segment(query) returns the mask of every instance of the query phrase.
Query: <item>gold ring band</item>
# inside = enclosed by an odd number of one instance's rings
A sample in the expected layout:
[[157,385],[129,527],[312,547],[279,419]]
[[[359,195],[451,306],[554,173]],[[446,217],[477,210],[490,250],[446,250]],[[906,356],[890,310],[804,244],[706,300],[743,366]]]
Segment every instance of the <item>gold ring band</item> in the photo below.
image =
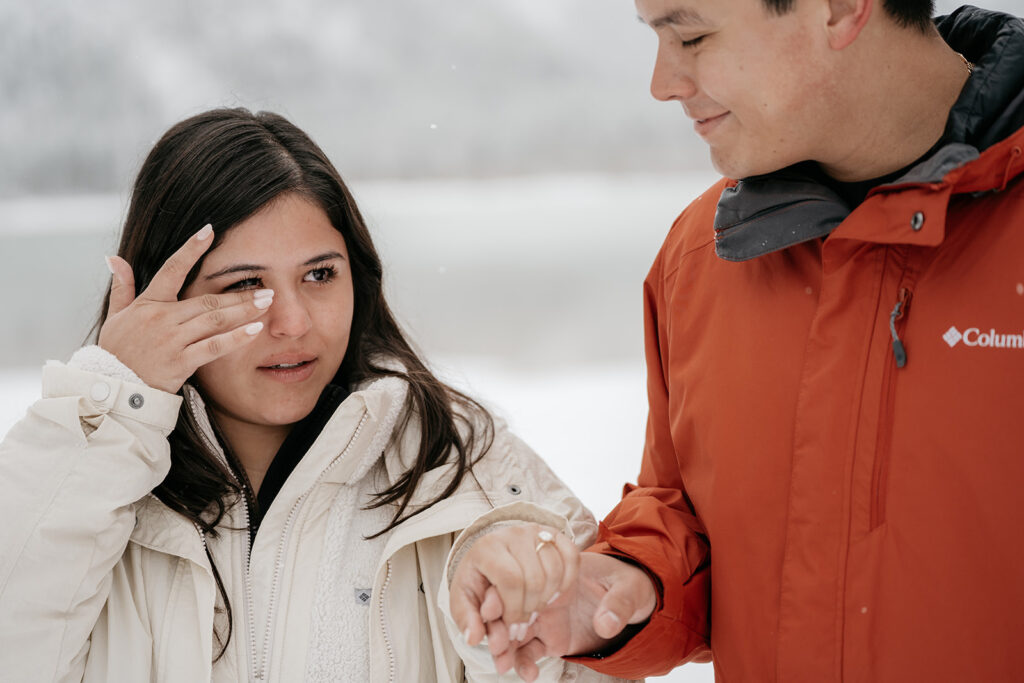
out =
[[543,546],[554,543],[554,535],[550,532],[546,530],[541,530],[537,535],[538,542],[535,548],[535,552],[539,552]]

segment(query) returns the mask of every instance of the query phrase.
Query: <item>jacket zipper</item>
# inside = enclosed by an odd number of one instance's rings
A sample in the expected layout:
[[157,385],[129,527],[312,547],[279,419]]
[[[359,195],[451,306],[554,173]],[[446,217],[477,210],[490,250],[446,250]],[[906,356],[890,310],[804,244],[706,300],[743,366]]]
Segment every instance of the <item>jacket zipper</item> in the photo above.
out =
[[869,530],[873,530],[885,522],[885,512],[887,480],[893,428],[893,416],[897,371],[906,366],[908,357],[905,346],[900,337],[900,331],[904,328],[912,293],[907,287],[900,287],[898,299],[889,317],[889,327],[892,340],[892,356],[884,371],[882,385],[882,396],[878,424],[878,433],[872,478],[872,494],[870,510]]
[[902,320],[906,313],[906,309],[909,304],[910,292],[907,288],[901,288],[899,294],[899,298],[893,310],[890,314],[889,324],[892,340],[893,354],[897,369],[906,366],[907,358],[905,347],[900,338],[896,326],[897,321]]
[[[244,607],[244,619],[249,639],[249,646],[247,650],[247,680],[251,682],[256,680],[254,673],[256,654],[256,636],[253,621],[254,603],[249,572],[252,539],[251,535],[248,496],[244,489],[244,485],[235,477],[235,482],[243,491],[242,501],[243,523],[242,528],[245,532],[243,576],[245,602]],[[198,433],[209,450],[220,457],[228,472],[232,472],[231,465],[219,447],[211,441],[203,429],[198,429]],[[198,412],[198,407],[194,400],[190,399],[189,406],[194,416]],[[201,528],[197,525],[205,549],[207,547],[205,535]]]
[[[274,632],[279,579],[282,575],[285,555],[287,550],[293,524],[302,506],[310,494],[332,468],[350,452],[368,418],[365,410],[353,434],[345,448],[326,466],[314,482],[294,503],[289,513],[278,544],[272,576],[262,654],[259,660],[259,667],[256,673],[256,679],[262,681],[266,678],[270,660],[270,651]],[[251,601],[251,595],[248,568],[248,552],[246,564],[246,587]],[[256,652],[256,638],[254,628],[252,632],[252,649],[254,660]]]
[[390,560],[386,561],[386,575],[378,597],[378,607],[381,625],[383,633],[385,645],[388,656],[388,666],[389,668],[388,681],[395,682],[395,661],[389,628],[387,627],[384,605],[385,596],[391,579],[392,571]]

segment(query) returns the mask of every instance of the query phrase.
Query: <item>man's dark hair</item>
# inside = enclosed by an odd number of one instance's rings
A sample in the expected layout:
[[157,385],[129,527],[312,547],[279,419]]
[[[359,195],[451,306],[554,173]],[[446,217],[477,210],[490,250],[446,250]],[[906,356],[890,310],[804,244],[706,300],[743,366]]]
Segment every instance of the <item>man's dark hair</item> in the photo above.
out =
[[[934,12],[934,0],[883,0],[883,6],[886,12],[901,26],[909,28],[916,28],[922,31],[927,31],[932,25],[931,19]],[[770,11],[779,14],[783,14],[791,9],[796,0],[761,0]]]

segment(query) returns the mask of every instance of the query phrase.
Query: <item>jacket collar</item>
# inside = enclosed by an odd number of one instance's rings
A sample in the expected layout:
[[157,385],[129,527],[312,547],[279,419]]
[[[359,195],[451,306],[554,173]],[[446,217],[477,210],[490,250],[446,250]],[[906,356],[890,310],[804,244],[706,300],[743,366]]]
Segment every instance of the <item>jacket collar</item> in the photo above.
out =
[[[878,205],[874,195],[911,191],[915,208],[905,216],[906,210],[893,217],[897,228],[904,228],[927,205],[930,226],[928,231],[898,229],[890,232],[876,221],[867,234],[856,234],[857,238],[886,242],[940,244],[945,229],[935,226],[941,216],[943,226],[946,208],[954,183],[965,174],[953,172],[965,169],[984,157],[984,184],[975,172],[970,190],[956,186],[956,192],[999,190],[1021,169],[1019,143],[1004,144],[1024,127],[1024,23],[1016,17],[965,6],[953,14],[936,20],[937,27],[949,44],[975,62],[975,70],[951,110],[945,134],[936,151],[895,180],[873,189],[864,204]],[[714,223],[717,255],[727,261],[744,261],[831,234],[853,212],[836,193],[816,179],[817,174],[805,162],[770,174],[743,179],[726,188],[721,195]]]
[[[360,480],[384,456],[396,426],[402,415],[408,390],[407,382],[397,377],[383,377],[360,385],[338,408],[285,483],[278,495],[281,499],[296,498],[318,483],[344,484]],[[152,493],[136,504],[136,526],[131,536],[131,541],[154,550],[189,559],[203,566],[209,566],[200,536],[191,522],[165,505]],[[202,397],[192,386],[185,385],[185,409],[190,412],[202,436],[218,457],[226,464],[226,458],[216,439]],[[388,467],[388,471],[404,471],[399,463]]]

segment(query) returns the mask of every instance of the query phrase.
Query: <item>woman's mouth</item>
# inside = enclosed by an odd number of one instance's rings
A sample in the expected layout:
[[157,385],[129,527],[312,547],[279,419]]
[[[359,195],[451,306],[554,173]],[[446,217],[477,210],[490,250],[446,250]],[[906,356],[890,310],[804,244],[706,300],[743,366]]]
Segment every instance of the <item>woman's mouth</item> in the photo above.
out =
[[290,383],[303,381],[311,376],[314,370],[317,359],[301,360],[290,362],[281,362],[258,367],[258,369],[264,376],[277,381]]

